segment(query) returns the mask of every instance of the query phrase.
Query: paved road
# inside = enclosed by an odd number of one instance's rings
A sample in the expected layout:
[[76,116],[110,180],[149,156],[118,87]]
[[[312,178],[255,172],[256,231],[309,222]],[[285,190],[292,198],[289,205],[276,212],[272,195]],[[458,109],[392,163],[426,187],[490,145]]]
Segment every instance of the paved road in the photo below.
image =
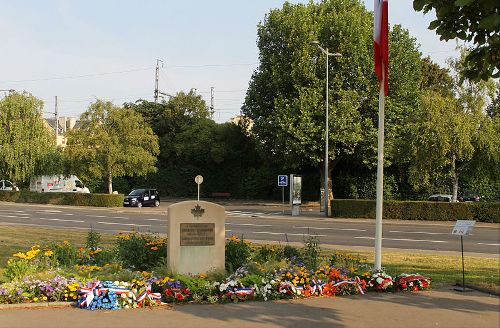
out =
[[[375,227],[374,220],[354,219],[339,219],[325,218],[317,209],[305,208],[299,217],[292,217],[287,213],[283,214],[281,205],[226,204],[226,236],[238,235],[250,240],[283,242],[302,242],[305,236],[312,235],[318,236],[322,246],[365,247],[373,248]],[[27,204],[0,202],[0,224],[11,224],[87,230],[91,225],[95,230],[113,232],[134,230],[161,233],[166,233],[168,203],[164,203],[158,208],[116,208],[112,209],[102,208],[59,206]],[[384,248],[455,252],[460,250],[460,239],[450,233],[455,222],[430,222],[396,221],[384,221],[383,240]],[[464,237],[464,250],[469,253],[482,253],[497,257],[500,253],[500,225],[478,223],[472,236]]]

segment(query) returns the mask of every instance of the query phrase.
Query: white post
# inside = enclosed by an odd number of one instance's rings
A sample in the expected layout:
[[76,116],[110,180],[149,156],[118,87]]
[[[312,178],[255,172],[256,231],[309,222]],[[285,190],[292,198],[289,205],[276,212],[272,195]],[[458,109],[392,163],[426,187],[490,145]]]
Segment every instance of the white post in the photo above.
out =
[[328,183],[329,179],[328,175],[328,163],[329,155],[328,157],[329,149],[329,91],[328,87],[329,79],[329,71],[328,67],[329,61],[329,56],[330,54],[327,47],[326,49],[326,84],[325,88],[326,96],[326,112],[325,117],[326,115],[325,130],[325,166],[324,164],[325,170],[325,184],[324,188],[325,192],[325,205],[324,203],[325,211],[325,216],[329,218],[329,211],[328,207],[329,201],[329,187]]
[[[384,79],[387,78],[383,75],[380,85],[379,99],[378,128],[378,146],[377,169],[376,194],[376,218],[375,241],[375,257],[374,270],[381,270],[382,246],[382,228],[383,206],[383,175],[384,153],[384,112],[385,100],[384,87],[385,83]],[[382,72],[384,72],[384,68],[382,65]]]

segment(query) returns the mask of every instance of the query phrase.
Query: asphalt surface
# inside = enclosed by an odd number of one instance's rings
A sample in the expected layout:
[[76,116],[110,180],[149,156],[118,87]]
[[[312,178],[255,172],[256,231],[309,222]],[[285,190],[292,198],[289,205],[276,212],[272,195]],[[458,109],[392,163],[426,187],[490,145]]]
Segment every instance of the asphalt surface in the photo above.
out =
[[0,307],[0,328],[49,327],[91,327],[95,328],[106,327],[134,328],[139,327],[181,327],[185,328],[196,327],[235,327],[242,328],[267,327],[306,328],[310,327],[323,328],[395,327],[422,328],[432,327],[475,328],[498,328],[500,323],[499,297],[473,291],[465,293],[455,292],[450,287],[415,293],[369,293],[363,296],[319,297],[294,301],[250,302],[234,304],[198,305],[176,305],[172,307],[160,307],[149,309],[138,309],[111,311],[100,310],[90,311],[73,308],[22,308],[12,309]]
[[[327,218],[320,212],[318,207],[303,207],[300,216],[291,216],[290,211],[279,204],[222,202],[226,209],[226,236],[237,235],[249,240],[284,243],[302,243],[305,237],[313,235],[318,237],[322,247],[364,248],[373,249],[375,230],[375,220],[357,219],[341,219]],[[23,204],[0,202],[0,224],[7,224],[87,230],[91,227],[99,231],[115,232],[132,230],[166,234],[168,205],[173,202],[164,202],[157,208],[102,208]],[[383,245],[384,249],[417,250],[431,252],[460,252],[460,237],[450,234],[455,222],[427,222],[385,220],[383,226]],[[464,237],[464,249],[467,254],[480,254],[492,257],[498,257],[500,253],[500,225],[496,224],[477,223],[472,235]]]

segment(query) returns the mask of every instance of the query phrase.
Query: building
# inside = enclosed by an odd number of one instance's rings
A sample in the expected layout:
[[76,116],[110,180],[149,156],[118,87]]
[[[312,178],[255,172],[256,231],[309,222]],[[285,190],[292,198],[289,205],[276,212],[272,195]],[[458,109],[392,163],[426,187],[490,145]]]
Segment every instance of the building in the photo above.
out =
[[[64,134],[71,129],[78,128],[79,122],[75,117],[69,117],[63,116],[58,118],[58,130],[56,142],[57,147],[65,148],[66,146],[67,140]],[[45,122],[47,123],[49,129],[53,132],[55,131],[55,118],[45,118]]]

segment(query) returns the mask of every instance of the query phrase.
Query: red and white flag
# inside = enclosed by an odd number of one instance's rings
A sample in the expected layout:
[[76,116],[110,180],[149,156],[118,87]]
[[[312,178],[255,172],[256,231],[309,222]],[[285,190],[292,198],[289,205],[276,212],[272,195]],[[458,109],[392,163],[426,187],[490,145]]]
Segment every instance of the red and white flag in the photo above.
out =
[[384,82],[384,93],[386,97],[388,94],[388,0],[374,0],[374,55],[375,69],[379,82]]

